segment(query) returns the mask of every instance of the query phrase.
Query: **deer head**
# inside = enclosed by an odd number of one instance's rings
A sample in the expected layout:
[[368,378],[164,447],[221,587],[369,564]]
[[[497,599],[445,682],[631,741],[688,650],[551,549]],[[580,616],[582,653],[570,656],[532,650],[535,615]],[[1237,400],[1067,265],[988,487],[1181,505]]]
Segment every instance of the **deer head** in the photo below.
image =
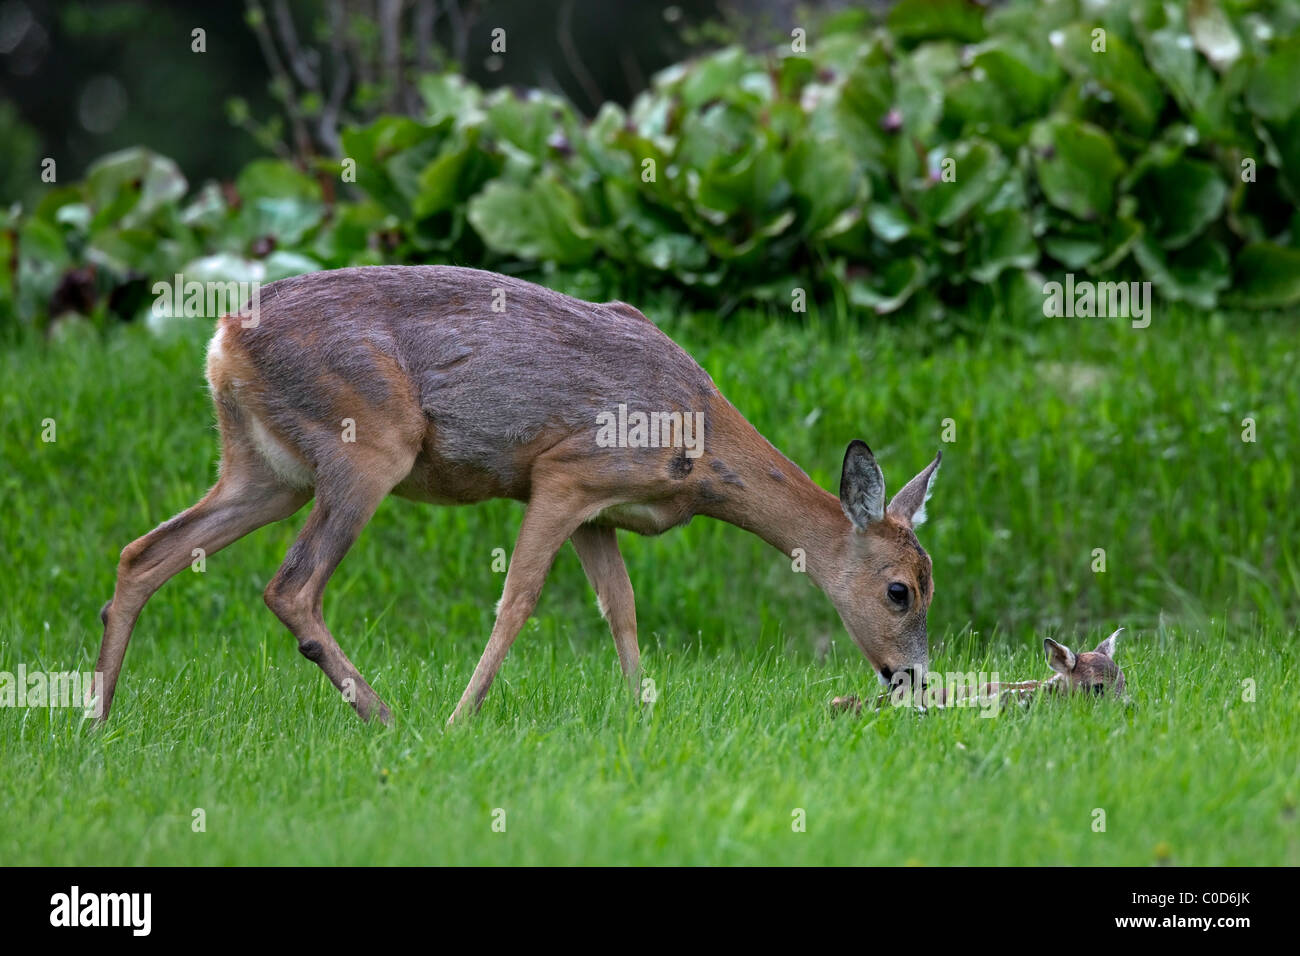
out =
[[913,531],[925,519],[925,503],[942,454],[899,490],[886,506],[884,476],[869,447],[858,439],[849,444],[842,468],[840,502],[846,519],[837,544],[837,572],[826,591],[850,634],[886,686],[909,680],[912,687],[921,687],[928,662],[927,614],[933,594],[932,563]]
[[1114,660],[1117,638],[1123,628],[1119,628],[1099,644],[1093,651],[1076,653],[1049,638],[1044,640],[1044,648],[1048,664],[1058,674],[1050,680],[1067,692],[1078,691],[1100,695],[1124,696],[1126,687],[1125,676]]

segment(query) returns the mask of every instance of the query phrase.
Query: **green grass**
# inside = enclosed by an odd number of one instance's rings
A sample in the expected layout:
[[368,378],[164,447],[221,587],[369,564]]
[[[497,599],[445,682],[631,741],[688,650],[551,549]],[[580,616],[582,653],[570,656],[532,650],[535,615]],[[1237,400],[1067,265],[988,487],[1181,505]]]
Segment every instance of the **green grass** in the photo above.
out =
[[[933,668],[1043,677],[1042,636],[1089,648],[1118,625],[1132,702],[1046,701],[984,720],[975,710],[830,717],[831,696],[871,690],[875,678],[822,596],[778,554],[739,530],[703,519],[657,539],[620,536],[637,594],[644,665],[660,699],[640,712],[624,698],[613,647],[571,550],[562,552],[534,618],[517,641],[478,721],[448,733],[442,728],[484,645],[503,577],[491,569],[493,548],[510,549],[523,507],[507,501],[458,510],[387,501],[332,581],[325,617],[355,663],[396,712],[394,728],[362,726],[265,607],[260,594],[308,513],[255,533],[167,584],[141,614],[109,726],[95,731],[73,711],[0,708],[0,861],[11,864],[567,863],[1300,864],[1300,686],[1296,674],[1300,571],[1296,475],[1300,462],[1300,349],[1294,320],[1172,314],[1143,331],[1106,320],[1057,320],[1027,334],[997,327],[935,347],[925,328],[852,330],[832,321],[814,331],[746,315],[720,329],[710,319],[657,316],[760,429],[826,487],[833,487],[848,439],[866,438],[896,489],[942,447],[946,456],[920,537],[935,560],[936,599],[929,615]],[[201,374],[206,322],[158,339],[134,327],[102,340],[76,331],[52,343],[24,342],[1,355],[0,671],[92,669],[120,547],[194,501],[214,479],[215,433]],[[40,441],[44,418],[56,420],[57,442]],[[1092,572],[1095,548],[1105,549],[1106,573]],[[192,832],[194,809],[206,811],[206,832]],[[1246,417],[1255,419],[1256,442],[1241,441]],[[806,811],[806,832],[791,829],[795,808]],[[956,441],[941,443],[944,419],[952,419]],[[494,809],[505,809],[505,833],[493,830]]]

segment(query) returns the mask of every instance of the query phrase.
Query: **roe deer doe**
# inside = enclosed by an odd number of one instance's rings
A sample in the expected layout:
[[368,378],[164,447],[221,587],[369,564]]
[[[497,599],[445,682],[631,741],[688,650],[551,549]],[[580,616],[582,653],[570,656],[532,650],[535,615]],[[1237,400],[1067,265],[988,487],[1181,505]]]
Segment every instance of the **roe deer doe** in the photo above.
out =
[[265,524],[287,518],[315,496],[315,507],[264,594],[266,603],[363,718],[390,719],[390,711],[349,660],[322,620],[322,595],[328,579],[388,493],[438,504],[465,504],[503,497],[527,502],[490,639],[448,723],[480,705],[514,639],[531,614],[554,558],[566,540],[572,542],[611,629],[623,673],[635,688],[640,665],[633,591],[616,542],[616,528],[656,535],[702,513],[759,535],[787,555],[801,547],[811,579],[826,593],[853,638],[886,684],[898,672],[924,673],[928,658],[926,616],[932,596],[931,561],[914,536],[940,456],[886,502],[884,476],[867,444],[853,440],[843,461],[839,499],[822,489],[764,439],[718,391],[708,374],[637,309],[620,302],[590,304],[517,279],[473,269],[439,266],[380,266],[320,272],[277,281],[261,290],[258,315],[230,314],[220,319],[208,350],[207,371],[222,440],[219,480],[201,501],[123,549],[113,598],[101,611],[104,633],[97,669],[103,674],[102,717],[107,717],[131,632],[144,603],[167,580],[188,566],[195,547],[210,554]]
[[[1125,698],[1127,678],[1114,660],[1118,635],[1124,630],[1120,627],[1090,652],[1074,652],[1050,638],[1044,640],[1044,649],[1048,665],[1057,673],[1046,680],[987,683],[953,690],[945,686],[925,689],[925,701],[940,707],[955,706],[961,703],[991,698],[1028,700],[1042,693],[1072,694],[1079,693]],[[860,712],[863,704],[856,696],[835,697],[831,702],[832,710]],[[894,693],[879,696],[874,706],[879,709],[890,702],[916,700],[899,694],[897,688]]]

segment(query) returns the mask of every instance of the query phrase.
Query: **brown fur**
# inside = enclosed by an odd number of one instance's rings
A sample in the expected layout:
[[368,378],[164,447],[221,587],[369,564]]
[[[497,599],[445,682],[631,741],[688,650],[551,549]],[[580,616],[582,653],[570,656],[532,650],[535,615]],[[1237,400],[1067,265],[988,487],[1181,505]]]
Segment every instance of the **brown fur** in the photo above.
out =
[[[803,549],[810,578],[828,594],[853,637],[883,677],[927,664],[925,617],[933,592],[930,561],[911,529],[939,459],[905,486],[885,508],[883,476],[865,443],[850,445],[839,499],[822,489],[764,439],[718,392],[708,374],[636,309],[624,303],[589,304],[517,279],[471,269],[431,266],[347,269],[283,279],[261,291],[259,315],[229,315],[219,322],[206,366],[223,439],[220,480],[202,501],[124,549],[100,653],[107,715],[131,630],[148,596],[189,563],[194,546],[210,554],[263,524],[289,516],[314,495],[313,511],[265,593],[266,603],[361,716],[388,719],[388,709],[348,660],[322,620],[321,603],[327,581],[382,499],[390,493],[433,503],[461,505],[503,496],[528,502],[490,640],[452,719],[480,704],[511,644],[532,611],[556,552],[571,539],[607,616],[624,672],[635,686],[639,665],[633,592],[617,546],[616,528],[654,535],[704,513],[754,532],[786,554]],[[633,410],[703,415],[703,458],[695,460],[681,447],[603,447],[596,442],[598,416],[622,404]],[[891,583],[908,588],[905,607],[886,596]]]

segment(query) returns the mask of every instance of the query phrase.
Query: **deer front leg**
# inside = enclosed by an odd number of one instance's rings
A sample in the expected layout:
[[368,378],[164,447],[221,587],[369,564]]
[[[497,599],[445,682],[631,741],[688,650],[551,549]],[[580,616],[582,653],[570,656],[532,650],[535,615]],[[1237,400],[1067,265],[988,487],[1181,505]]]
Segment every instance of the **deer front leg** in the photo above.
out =
[[638,688],[640,665],[634,592],[618,546],[615,528],[583,524],[572,534],[571,539],[589,581],[596,593],[599,608],[609,624],[622,670],[634,694]]
[[534,609],[545,579],[560,548],[585,518],[580,509],[564,502],[564,498],[552,497],[535,491],[524,516],[507,572],[504,589],[490,638],[467,687],[446,724],[450,725],[469,712],[479,709],[509,649]]

